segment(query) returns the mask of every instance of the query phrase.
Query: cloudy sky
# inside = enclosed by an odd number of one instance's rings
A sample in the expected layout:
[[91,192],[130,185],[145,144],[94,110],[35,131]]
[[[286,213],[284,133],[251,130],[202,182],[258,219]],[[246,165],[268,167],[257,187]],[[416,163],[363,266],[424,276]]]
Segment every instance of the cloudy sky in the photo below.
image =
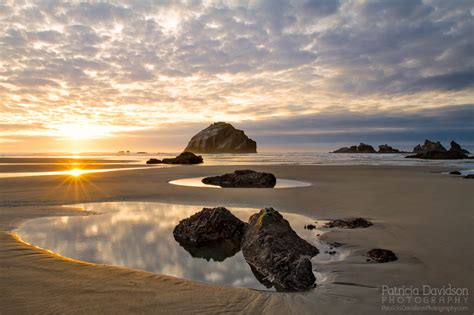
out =
[[434,1],[400,0],[370,1],[309,0],[221,1],[27,1],[9,0],[0,2],[0,151],[113,151],[122,150],[180,151],[194,133],[215,121],[227,121],[244,130],[258,142],[261,150],[293,149],[298,150],[319,150],[364,141],[375,145],[386,142],[408,147],[428,137],[444,141],[455,139],[468,147],[474,146],[474,6],[473,0]]

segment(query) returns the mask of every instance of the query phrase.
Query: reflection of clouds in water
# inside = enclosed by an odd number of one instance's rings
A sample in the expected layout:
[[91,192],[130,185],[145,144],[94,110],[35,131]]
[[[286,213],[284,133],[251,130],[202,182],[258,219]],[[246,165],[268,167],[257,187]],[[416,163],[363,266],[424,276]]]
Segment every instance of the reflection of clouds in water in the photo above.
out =
[[[130,267],[200,281],[215,283],[224,285],[265,289],[253,275],[241,252],[220,262],[193,257],[175,241],[172,232],[180,220],[201,210],[202,206],[189,206],[139,202],[126,202],[122,203],[101,203],[84,205],[85,209],[104,213],[105,214],[82,217],[43,218],[26,222],[18,231],[22,238],[28,242],[71,258],[97,263]],[[300,236],[315,243],[315,231],[304,230],[304,225],[312,222],[308,218],[298,215],[284,213],[285,217]],[[230,209],[241,220],[247,221],[250,215],[258,211],[257,209]]]

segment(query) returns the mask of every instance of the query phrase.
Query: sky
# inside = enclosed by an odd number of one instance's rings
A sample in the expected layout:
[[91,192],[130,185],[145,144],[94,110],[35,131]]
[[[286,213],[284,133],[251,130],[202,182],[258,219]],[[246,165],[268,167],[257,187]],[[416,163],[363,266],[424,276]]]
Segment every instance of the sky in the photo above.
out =
[[296,150],[305,151],[334,149],[340,146],[365,142],[375,145],[387,143],[409,148],[427,138],[447,142],[452,139],[474,149],[474,0],[421,1],[416,0],[354,1],[323,0],[199,1],[7,1],[0,2],[0,152],[79,152],[127,150],[161,152],[182,150],[192,135],[216,121],[228,121],[257,141],[260,151]]

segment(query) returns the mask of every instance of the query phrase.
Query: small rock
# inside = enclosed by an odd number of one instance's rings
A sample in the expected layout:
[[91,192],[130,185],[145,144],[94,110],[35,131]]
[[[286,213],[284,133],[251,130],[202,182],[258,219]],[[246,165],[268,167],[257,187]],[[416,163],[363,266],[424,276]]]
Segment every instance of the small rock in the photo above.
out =
[[392,251],[385,249],[375,248],[377,249],[373,249],[368,252],[367,253],[367,257],[372,260],[379,263],[383,263],[397,260],[398,259],[396,255]]
[[468,179],[474,179],[474,174],[469,174],[465,176],[463,176],[463,178]]
[[305,229],[312,230],[316,228],[316,226],[312,224],[309,224],[304,226]]
[[335,227],[352,229],[355,228],[365,228],[373,225],[372,223],[362,218],[352,218],[354,219],[350,219],[344,220],[338,219],[330,221],[324,225],[324,227],[329,228],[333,228]]
[[461,172],[457,171],[453,171],[448,174],[455,175],[461,175]]
[[154,158],[149,159],[146,163],[147,164],[161,164],[162,162],[161,160]]

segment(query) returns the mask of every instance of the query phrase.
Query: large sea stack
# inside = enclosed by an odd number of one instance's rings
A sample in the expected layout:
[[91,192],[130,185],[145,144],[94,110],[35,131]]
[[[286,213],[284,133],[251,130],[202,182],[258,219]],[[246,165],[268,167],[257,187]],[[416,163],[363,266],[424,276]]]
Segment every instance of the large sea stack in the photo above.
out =
[[185,151],[197,153],[257,153],[256,146],[256,142],[246,136],[244,131],[234,128],[231,124],[224,122],[217,122],[212,124],[192,137],[187,146]]

